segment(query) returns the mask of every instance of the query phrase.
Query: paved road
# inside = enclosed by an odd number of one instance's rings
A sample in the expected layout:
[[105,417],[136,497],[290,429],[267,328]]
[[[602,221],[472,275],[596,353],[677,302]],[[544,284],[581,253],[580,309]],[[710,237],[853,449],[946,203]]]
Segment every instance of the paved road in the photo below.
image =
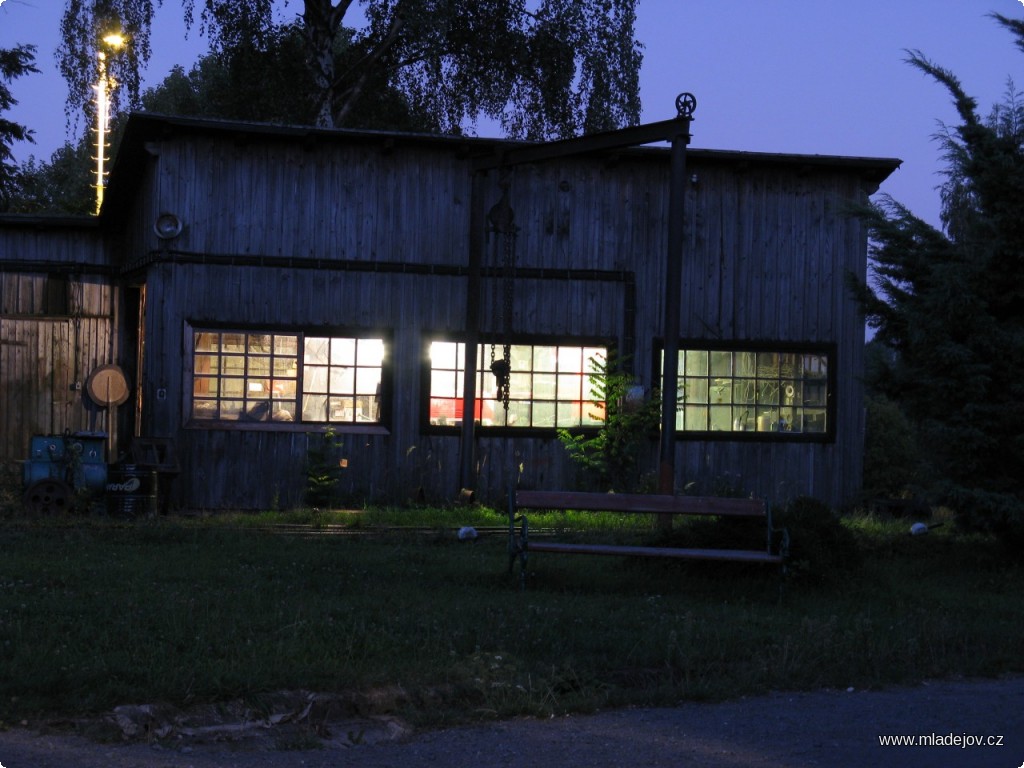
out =
[[[479,768],[489,766],[544,768],[600,768],[652,766],[719,768],[889,767],[1018,768],[1024,764],[1024,676],[991,681],[945,681],[875,692],[837,691],[774,694],[718,704],[687,703],[673,708],[631,709],[547,720],[518,720],[418,734],[406,739],[352,747],[334,743],[308,751],[270,751],[255,746],[201,745],[184,752],[145,745],[99,745],[72,737],[38,734],[23,730],[0,731],[0,763],[5,768],[335,768],[342,765],[363,768],[439,766],[446,768]],[[979,745],[879,746],[879,735],[934,736],[938,742],[980,738],[993,743]]]

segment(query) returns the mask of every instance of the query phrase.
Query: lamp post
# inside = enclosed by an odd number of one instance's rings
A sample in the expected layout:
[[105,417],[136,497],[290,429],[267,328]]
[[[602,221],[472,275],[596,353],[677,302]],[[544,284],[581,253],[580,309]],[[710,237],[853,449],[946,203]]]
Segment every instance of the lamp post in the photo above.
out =
[[[98,81],[94,87],[96,94],[96,215],[100,213],[104,197],[106,152],[108,146],[107,137],[109,130],[110,106],[110,95],[117,84],[115,80],[109,76],[105,50],[98,50]],[[122,47],[126,40],[119,34],[106,35],[101,41],[112,51]]]

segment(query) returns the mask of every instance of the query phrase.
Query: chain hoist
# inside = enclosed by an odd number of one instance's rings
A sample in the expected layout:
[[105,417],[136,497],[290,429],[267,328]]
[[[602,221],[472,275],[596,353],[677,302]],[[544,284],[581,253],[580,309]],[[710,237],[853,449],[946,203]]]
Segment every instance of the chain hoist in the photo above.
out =
[[[514,273],[515,267],[515,246],[516,228],[514,224],[514,213],[508,201],[509,182],[503,178],[501,183],[502,197],[490,210],[488,217],[494,234],[502,238],[501,278],[502,288],[501,306],[502,357],[496,360],[496,343],[490,345],[490,369],[495,378],[496,388],[496,398],[502,403],[505,413],[505,422],[507,426],[510,394],[511,364],[511,338],[512,334]],[[494,298],[494,307],[499,306],[497,291],[497,283],[495,283]]]

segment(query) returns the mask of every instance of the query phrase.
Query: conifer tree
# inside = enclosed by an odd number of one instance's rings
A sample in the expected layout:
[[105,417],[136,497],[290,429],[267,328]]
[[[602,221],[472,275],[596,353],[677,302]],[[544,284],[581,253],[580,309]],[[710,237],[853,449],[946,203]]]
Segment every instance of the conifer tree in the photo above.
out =
[[17,103],[10,90],[9,85],[13,80],[26,74],[39,71],[34,65],[35,47],[30,45],[20,45],[10,49],[0,49],[0,212],[7,210],[9,201],[15,187],[18,176],[18,169],[14,161],[12,146],[17,141],[33,141],[32,131],[28,128],[3,117],[4,113]]
[[[1005,100],[984,120],[954,74],[913,51],[907,61],[945,87],[952,97],[961,124],[943,128],[937,137],[948,165],[942,190],[942,230],[936,229],[889,197],[866,211],[872,242],[873,290],[864,284],[854,286],[878,339],[897,353],[880,382],[883,392],[900,404],[913,422],[937,476],[943,478],[935,500],[951,505],[969,527],[991,530],[1019,542],[1024,536],[1024,211],[1024,106],[1011,85]],[[1017,45],[1024,50],[1024,23],[994,14],[994,18],[1015,36]]]

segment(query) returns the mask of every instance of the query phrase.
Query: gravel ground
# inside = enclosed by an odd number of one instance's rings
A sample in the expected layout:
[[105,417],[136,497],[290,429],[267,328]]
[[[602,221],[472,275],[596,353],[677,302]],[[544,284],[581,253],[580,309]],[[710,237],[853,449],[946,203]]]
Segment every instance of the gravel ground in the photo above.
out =
[[[1017,768],[1024,765],[1024,676],[991,680],[935,681],[917,686],[876,691],[783,692],[715,704],[685,703],[673,708],[629,709],[546,720],[517,720],[414,734],[395,719],[377,718],[331,723],[331,738],[316,741],[316,748],[294,749],[311,743],[288,740],[280,726],[241,731],[234,738],[210,741],[165,739],[163,743],[101,744],[54,730],[11,729],[0,733],[0,764],[5,768],[334,768],[341,765],[368,768],[435,766],[454,768],[497,766],[541,768],[633,768],[638,766],[797,768],[822,765],[831,768],[955,766],[959,768]],[[940,741],[960,740],[957,744],[926,746],[879,746],[880,735],[933,735]],[[993,742],[975,746],[959,746],[965,736]]]

